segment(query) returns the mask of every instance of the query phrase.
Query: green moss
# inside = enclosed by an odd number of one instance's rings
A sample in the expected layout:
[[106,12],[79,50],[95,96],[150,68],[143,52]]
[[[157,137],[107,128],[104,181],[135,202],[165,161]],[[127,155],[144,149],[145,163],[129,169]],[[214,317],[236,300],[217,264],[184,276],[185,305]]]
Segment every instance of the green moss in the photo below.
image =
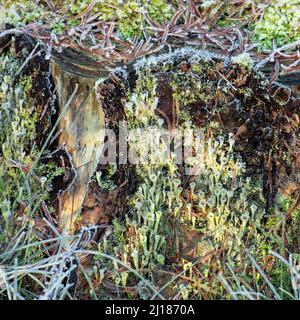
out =
[[253,40],[258,43],[260,50],[267,50],[287,44],[296,40],[300,37],[300,2],[297,0],[273,0],[269,6],[265,11],[262,19],[255,24],[254,36]]
[[95,179],[98,185],[101,189],[105,189],[111,192],[116,189],[116,186],[114,182],[113,183],[113,179],[117,169],[115,165],[107,165],[103,171],[97,171],[95,175]]
[[[92,10],[92,14],[99,14],[98,21],[112,21],[116,23],[116,28],[124,38],[128,38],[136,36],[142,36],[143,25],[145,22],[144,12],[147,12],[151,19],[157,22],[162,23],[170,19],[173,14],[173,9],[165,0],[153,0],[155,1],[142,0],[139,4],[137,1],[127,0],[123,1],[119,0],[106,0],[104,1],[98,1]],[[74,18],[83,12],[92,3],[88,0],[78,1],[68,0],[56,2],[58,16],[54,20],[49,8],[41,3],[37,4],[32,1],[26,1],[22,2],[16,1],[3,3],[7,10],[3,14],[2,21],[16,25],[19,23],[25,24],[38,21],[48,23],[51,31],[57,34],[61,34],[69,27],[77,26],[80,20]]]
[[63,33],[65,29],[65,25],[63,19],[59,18],[55,18],[50,24],[50,28],[52,33],[58,34],[62,34]]
[[25,24],[43,20],[44,14],[43,7],[40,6],[33,1],[5,1],[3,4],[6,10],[2,11],[2,17],[0,14],[0,23],[8,23],[13,25],[17,25],[21,23]]
[[[101,13],[99,19],[106,21],[117,21],[117,29],[126,37],[141,36],[142,25],[145,19],[142,12],[147,11],[150,17],[157,22],[163,22],[172,17],[172,9],[166,1],[160,0],[149,1],[147,0],[143,0],[139,3],[136,1],[129,0],[121,1],[108,0],[104,1],[100,1],[95,6],[93,10],[94,13]],[[79,14],[91,3],[88,1],[73,1],[70,5],[70,12],[73,14]]]

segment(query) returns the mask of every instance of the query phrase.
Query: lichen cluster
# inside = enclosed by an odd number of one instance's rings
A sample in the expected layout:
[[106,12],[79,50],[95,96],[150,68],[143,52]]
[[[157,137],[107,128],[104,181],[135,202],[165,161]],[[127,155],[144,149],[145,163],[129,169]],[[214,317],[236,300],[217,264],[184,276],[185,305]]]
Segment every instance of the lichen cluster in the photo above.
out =
[[[5,245],[7,240],[16,232],[16,227],[15,222],[18,216],[20,226],[34,216],[38,214],[42,202],[49,200],[52,179],[57,175],[61,174],[62,170],[58,168],[54,163],[50,161],[38,162],[40,150],[38,132],[42,131],[37,127],[41,122],[40,118],[42,110],[36,97],[33,93],[36,79],[34,74],[29,75],[28,70],[28,65],[24,64],[25,59],[29,53],[25,47],[22,52],[17,52],[13,45],[10,50],[0,55],[0,145],[0,222],[1,234],[0,241]],[[47,133],[47,125],[43,128]],[[31,168],[32,166],[36,166],[32,172]],[[23,215],[28,217],[23,220]]]
[[[51,237],[58,237],[63,251],[82,250],[80,254],[82,277],[78,283],[79,291],[82,296],[142,299],[164,296],[173,299],[232,299],[238,291],[241,298],[289,298],[294,294],[288,267],[282,260],[275,258],[273,251],[299,265],[300,228],[299,187],[299,103],[289,88],[267,80],[262,73],[253,71],[255,61],[244,49],[253,44],[242,37],[250,31],[254,31],[252,39],[264,53],[299,39],[300,1],[272,0],[265,7],[259,5],[260,1],[186,1],[182,12],[178,1],[154,0],[98,0],[17,1],[7,0],[0,3],[0,27],[11,28],[32,24],[21,30],[27,35],[14,37],[3,35],[0,40],[0,258],[14,260],[13,246],[17,248],[19,240],[25,249],[24,257],[18,252],[14,267],[21,261],[29,264],[47,257],[45,270],[54,283],[60,275],[56,266],[51,276],[48,261],[57,260],[57,251]],[[120,134],[119,120],[127,121],[129,164],[99,164],[86,195],[87,205],[75,222],[80,240],[67,244],[57,223],[59,212],[53,205],[65,187],[72,193],[71,187],[83,166],[75,166],[71,156],[54,147],[57,139],[48,136],[55,120],[56,94],[51,76],[56,77],[48,61],[52,57],[64,68],[71,59],[75,68],[66,70],[76,72],[76,59],[87,67],[105,69],[106,60],[100,60],[107,53],[107,60],[130,61],[129,65],[112,70],[108,78],[97,81],[96,90],[99,105],[106,113],[106,127]],[[188,137],[195,140],[191,153],[179,164],[176,157],[176,138],[188,133]],[[30,292],[31,278],[24,276],[26,280],[19,284],[25,297],[36,298],[40,292]],[[229,53],[231,57],[189,48],[188,44],[206,47]],[[96,255],[85,266],[82,242]],[[153,54],[137,61],[136,57],[144,56],[157,45],[163,54]],[[45,47],[31,38],[30,32],[47,42],[45,57]],[[43,288],[47,278],[38,274],[36,283]],[[102,64],[87,57],[94,50]],[[65,173],[59,184],[54,185],[54,178]],[[170,134],[169,149],[165,146],[166,132]],[[244,28],[228,31],[236,22]],[[253,288],[262,295],[248,295]],[[258,15],[249,20],[249,11]],[[74,48],[76,52],[65,50],[64,46]],[[185,47],[173,51],[172,45]],[[79,130],[95,129],[86,125]],[[58,138],[62,132],[51,132]],[[60,168],[54,159],[59,156]],[[109,50],[115,50],[115,55],[110,56]],[[144,161],[134,162],[135,156]],[[66,283],[65,272],[61,283]],[[91,291],[86,290],[86,281]]]
[[[129,198],[125,219],[123,213],[114,221],[114,231],[99,247],[99,252],[104,252],[114,256],[125,264],[138,271],[152,283],[160,287],[166,285],[169,289],[164,293],[169,297],[202,299],[223,298],[231,298],[220,279],[221,275],[237,291],[240,285],[236,281],[242,273],[243,281],[250,286],[264,286],[264,279],[259,273],[253,280],[253,260],[267,272],[274,283],[282,283],[286,290],[290,290],[290,283],[286,276],[286,267],[269,254],[271,249],[284,254],[286,246],[292,248],[293,235],[299,214],[299,210],[294,211],[292,221],[286,226],[285,215],[292,203],[288,198],[279,192],[270,209],[266,209],[266,201],[263,186],[263,175],[261,171],[252,172],[243,160],[233,133],[224,131],[222,124],[211,120],[217,112],[222,112],[224,106],[218,105],[214,112],[207,112],[207,117],[200,127],[192,113],[197,113],[196,106],[211,105],[219,89],[225,97],[232,88],[225,81],[220,89],[220,81],[214,79],[214,74],[222,71],[221,57],[209,55],[203,52],[183,49],[172,53],[141,60],[134,66],[137,78],[134,88],[128,91],[124,108],[129,128],[135,129],[135,133],[129,140],[129,145],[138,155],[147,154],[149,162],[135,164],[138,181],[137,190]],[[171,117],[166,122],[166,114],[160,111],[169,100],[163,100],[160,90],[165,90],[169,85],[172,89],[172,95],[167,98],[173,100],[177,132],[202,128],[203,150],[186,159],[182,165],[177,165],[172,151],[167,158],[163,143],[158,143],[155,149],[149,152],[148,145],[152,139],[151,132],[156,131],[155,137],[160,141],[159,129],[170,129]],[[110,265],[109,261],[99,257],[102,278],[113,270],[112,280],[124,295],[131,298],[148,298],[152,296],[133,272],[123,269],[116,261]],[[233,61],[233,69],[240,65],[248,75],[252,71],[246,56]],[[173,281],[167,277],[164,281],[163,273],[182,274]],[[196,170],[190,177],[184,174],[186,169],[194,168],[201,167],[200,173]],[[285,227],[287,243],[282,243],[282,231]],[[161,88],[158,84],[165,76],[168,80]],[[240,92],[247,91],[247,86],[239,88]],[[260,77],[261,87],[265,86],[264,79]],[[125,287],[138,288],[129,292]],[[250,89],[248,96],[253,94]]]

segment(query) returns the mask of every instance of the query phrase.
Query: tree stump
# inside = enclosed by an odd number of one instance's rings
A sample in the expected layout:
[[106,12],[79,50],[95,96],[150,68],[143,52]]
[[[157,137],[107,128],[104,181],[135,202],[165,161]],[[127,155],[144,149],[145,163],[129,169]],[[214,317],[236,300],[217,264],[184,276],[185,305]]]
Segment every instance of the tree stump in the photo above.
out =
[[[75,224],[76,219],[80,213],[82,205],[88,189],[89,182],[96,169],[100,156],[101,156],[105,133],[104,114],[97,99],[95,89],[95,80],[85,77],[81,77],[64,70],[64,68],[53,61],[52,67],[52,71],[57,90],[59,105],[59,114],[64,113],[59,125],[60,134],[58,143],[69,155],[72,161],[75,174],[74,180],[68,188],[62,194],[60,198],[59,219],[59,226],[67,232],[74,232]],[[67,105],[70,98],[75,89],[76,91],[74,99]]]

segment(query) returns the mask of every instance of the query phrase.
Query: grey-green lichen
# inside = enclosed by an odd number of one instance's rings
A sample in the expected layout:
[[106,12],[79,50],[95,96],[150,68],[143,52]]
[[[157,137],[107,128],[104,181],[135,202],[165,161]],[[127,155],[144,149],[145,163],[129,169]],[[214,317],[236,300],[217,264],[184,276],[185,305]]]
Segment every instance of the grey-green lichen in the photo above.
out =
[[[150,153],[148,147],[155,131],[155,136],[160,142],[160,129],[170,129],[158,110],[161,102],[158,96],[160,77],[169,73],[169,83],[173,91],[172,98],[179,121],[176,125],[177,133],[198,129],[191,116],[194,110],[187,111],[186,107],[194,102],[210,104],[219,89],[226,95],[229,84],[225,82],[222,88],[218,87],[218,70],[220,70],[222,57],[191,49],[181,49],[172,53],[141,60],[134,65],[137,76],[135,88],[128,92],[125,104],[125,111],[129,129],[135,130],[129,141],[130,149],[138,155],[148,154],[148,161],[144,163],[137,163],[135,167],[138,178],[138,187],[134,194],[129,197],[129,207],[124,220],[120,218],[114,222],[114,233],[104,244],[100,244],[99,249],[115,256],[155,284],[157,280],[156,270],[175,270],[183,275],[168,285],[171,292],[181,298],[209,299],[214,298],[230,298],[217,274],[222,274],[235,290],[239,290],[239,284],[234,282],[241,273],[246,284],[253,285],[252,258],[269,274],[275,284],[284,281],[284,288],[291,290],[289,280],[285,277],[287,269],[270,254],[271,249],[284,254],[281,232],[285,224],[284,215],[293,203],[279,192],[272,206],[266,212],[262,173],[250,174],[246,164],[241,157],[233,134],[224,132],[220,123],[208,120],[202,128],[203,150],[186,159],[182,165],[178,166],[172,151],[166,159],[166,151],[163,144],[158,143]],[[120,265],[115,261],[112,265],[114,272],[114,281],[126,291],[126,286],[140,286],[139,281],[131,271],[120,270]],[[292,223],[286,226],[287,242],[291,244],[299,216],[299,210],[293,213]],[[250,72],[251,65],[243,55],[233,62]],[[197,167],[198,164],[203,169],[188,178],[183,173],[185,169]],[[262,286],[264,282],[262,275],[256,274],[255,285]],[[247,96],[251,97],[253,93],[251,88],[242,88],[243,92],[248,90]],[[145,291],[138,289],[139,298],[145,297]],[[102,268],[101,272],[105,275],[109,264],[105,264],[106,270]],[[128,298],[138,297],[127,292]],[[125,78],[124,71],[117,73]]]
[[254,64],[254,61],[251,57],[249,53],[243,53],[241,54],[236,56],[232,58],[232,62],[247,68],[252,68]]
[[36,214],[39,209],[41,203],[49,199],[49,194],[53,177],[62,173],[53,162],[43,163],[39,162],[36,166],[35,170],[31,172],[31,167],[38,158],[40,151],[36,143],[37,139],[37,128],[39,121],[40,113],[40,108],[36,99],[33,95],[33,76],[25,75],[21,67],[26,55],[26,50],[22,53],[17,55],[13,48],[7,54],[2,53],[0,57],[0,157],[0,215],[1,241],[6,241],[14,230],[13,226],[13,222],[18,213],[21,217],[23,213],[29,218]]

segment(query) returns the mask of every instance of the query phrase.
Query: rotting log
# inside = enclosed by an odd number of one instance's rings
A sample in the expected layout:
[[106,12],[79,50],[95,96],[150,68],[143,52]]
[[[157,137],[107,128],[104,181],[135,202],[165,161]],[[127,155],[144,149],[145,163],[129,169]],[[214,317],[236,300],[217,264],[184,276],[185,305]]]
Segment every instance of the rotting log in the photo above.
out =
[[[95,80],[70,73],[54,61],[52,64],[52,73],[56,85],[59,105],[59,113],[65,112],[59,124],[60,135],[58,143],[69,155],[75,172],[75,176],[70,186],[61,195],[59,199],[59,224],[60,228],[69,233],[74,232],[76,219],[80,214],[82,205],[88,189],[88,185],[92,175],[95,171],[102,152],[102,148],[104,140],[105,132],[104,114],[97,100],[95,89]],[[77,88],[75,97],[70,103],[69,107],[65,110],[67,102],[76,88]]]
[[[70,186],[60,197],[60,205],[59,213],[60,227],[70,232],[74,231],[76,218],[80,214],[82,205],[88,190],[89,181],[96,168],[97,164],[102,152],[102,146],[104,139],[105,118],[107,118],[111,112],[118,113],[116,106],[116,98],[114,93],[107,99],[106,103],[97,101],[95,90],[95,80],[101,78],[107,78],[109,71],[101,67],[101,63],[87,56],[83,53],[80,54],[74,50],[65,50],[61,53],[53,51],[53,73],[57,88],[59,99],[60,113],[74,90],[76,84],[78,84],[78,96],[71,104],[70,108],[60,124],[60,129],[64,131],[59,138],[59,145],[63,147],[68,153],[73,162],[76,173],[75,181]],[[289,99],[289,89],[286,94],[284,87],[274,83],[274,87],[271,91],[275,92],[274,100],[274,107],[278,104],[275,100],[284,100],[279,103],[287,104]],[[245,104],[246,111],[248,104],[256,103],[259,99],[263,104],[265,93],[261,93],[256,87],[255,81],[250,80],[253,86],[253,90],[258,96],[253,100],[245,102],[241,101],[241,105]],[[126,68],[130,75],[130,81],[134,83],[135,76],[131,64]],[[294,85],[298,83],[295,79],[289,85]],[[101,109],[100,104],[103,104],[105,116]],[[242,82],[241,86],[248,86]],[[233,82],[239,79],[231,79]],[[116,114],[112,118],[119,117]],[[234,127],[238,124],[234,122]]]
[[[193,123],[199,128],[204,127],[207,121],[221,122],[224,132],[234,133],[237,143],[238,151],[253,174],[260,172],[264,174],[264,180],[265,195],[267,199],[266,212],[270,206],[279,188],[281,192],[289,195],[299,191],[299,142],[299,123],[300,101],[296,93],[290,88],[296,85],[300,79],[291,82],[289,87],[277,82],[271,82],[263,75],[253,70],[245,70],[242,66],[234,65],[225,66],[223,56],[215,56],[210,61],[211,65],[205,69],[204,79],[208,79],[204,84],[203,89],[204,93],[202,97],[192,103],[187,103],[183,106],[190,115]],[[209,52],[198,50],[183,54],[184,50],[179,52],[177,56],[173,52],[167,55],[161,55],[154,59],[143,59],[134,66],[139,69],[147,68],[151,70],[151,76],[157,76],[157,86],[158,106],[171,124],[172,118],[173,92],[170,83],[176,72],[190,74],[192,52],[198,57],[202,54],[206,57],[212,56]],[[100,100],[106,115],[110,115],[112,120],[117,124],[117,119],[110,114],[121,109],[124,93],[119,94],[119,99],[115,93],[123,88],[130,91],[136,90],[137,71],[130,66],[125,71],[113,73],[98,87]],[[229,91],[219,91],[219,82],[221,75],[230,84]],[[291,163],[285,163],[283,154],[289,154],[292,159]],[[159,61],[164,65],[164,71],[159,71]],[[167,62],[171,65],[169,72],[165,71]],[[213,86],[205,91],[205,86],[208,82]],[[112,97],[114,97],[113,106],[118,108],[111,108]],[[175,111],[174,117],[175,121],[177,116]],[[214,112],[218,107],[218,113]]]
[[[60,133],[58,141],[59,145],[68,153],[73,165],[75,176],[74,180],[65,191],[63,191],[60,197],[60,205],[58,211],[60,227],[68,232],[73,232],[75,228],[75,222],[80,213],[83,202],[88,190],[88,185],[91,177],[96,169],[97,164],[102,152],[102,148],[104,140],[105,118],[101,105],[97,99],[95,88],[95,83],[98,78],[106,78],[109,74],[109,70],[101,67],[101,61],[97,61],[88,56],[84,53],[68,49],[61,52],[53,50],[52,55],[52,72],[57,91],[59,108],[59,115],[63,111],[69,99],[77,85],[78,85],[75,99],[71,103],[61,120],[59,126]],[[292,77],[284,75],[278,79],[290,86],[299,84],[300,80],[295,72]],[[131,72],[132,64],[127,68],[130,73],[130,81],[134,82],[135,75]],[[9,41],[9,37],[1,39],[3,47]],[[110,112],[115,113],[115,106]]]

